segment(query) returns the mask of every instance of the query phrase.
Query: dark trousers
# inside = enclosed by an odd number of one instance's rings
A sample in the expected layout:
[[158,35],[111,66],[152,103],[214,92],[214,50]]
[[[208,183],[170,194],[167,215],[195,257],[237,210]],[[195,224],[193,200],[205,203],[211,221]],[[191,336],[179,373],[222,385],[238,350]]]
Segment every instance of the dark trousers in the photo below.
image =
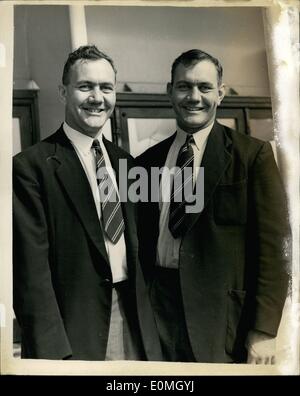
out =
[[171,269],[156,267],[150,290],[150,294],[155,318],[160,338],[164,360],[168,361],[195,362],[195,358],[192,351],[187,331],[182,299],[179,276],[179,271],[175,269]]

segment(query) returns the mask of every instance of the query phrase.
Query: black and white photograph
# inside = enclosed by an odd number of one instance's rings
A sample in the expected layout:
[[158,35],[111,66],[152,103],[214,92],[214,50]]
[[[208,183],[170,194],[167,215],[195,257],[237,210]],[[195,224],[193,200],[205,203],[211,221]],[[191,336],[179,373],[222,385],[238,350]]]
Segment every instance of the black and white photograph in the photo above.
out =
[[299,375],[300,360],[299,233],[299,138],[300,116],[299,79],[299,3],[295,1],[267,1],[155,1],[3,2],[0,7],[0,82],[4,93],[0,106],[2,120],[0,149],[2,212],[1,239],[0,361],[3,374],[104,375],[236,375]]

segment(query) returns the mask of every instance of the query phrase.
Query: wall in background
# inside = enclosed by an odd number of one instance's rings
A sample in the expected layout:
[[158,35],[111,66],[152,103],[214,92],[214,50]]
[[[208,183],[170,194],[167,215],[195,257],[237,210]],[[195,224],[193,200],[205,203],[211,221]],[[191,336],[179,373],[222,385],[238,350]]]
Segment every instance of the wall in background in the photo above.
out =
[[67,55],[71,50],[70,32],[68,6],[15,6],[14,61],[14,88],[23,87],[23,79],[34,80],[40,89],[39,94],[39,113],[41,132],[41,139],[54,132],[59,126],[64,119],[64,107],[60,102],[58,96],[58,86],[61,81],[62,69]]
[[224,68],[224,81],[235,89],[240,95],[269,96],[269,90],[262,15],[261,9],[252,7],[204,8],[152,7],[109,7],[85,6],[88,41],[94,43],[112,56],[118,69],[118,80],[123,82],[136,83],[146,82],[153,83],[153,89],[163,83],[163,90],[166,82],[169,80],[171,63],[181,52],[193,48],[200,48],[219,58]]
[[[218,57],[224,66],[224,81],[241,95],[269,96],[269,89],[261,9],[252,7],[212,8],[143,7],[142,7],[85,6],[89,42],[95,44],[112,56],[118,69],[118,79],[122,88],[125,82],[138,91],[164,92],[166,83],[169,79],[171,63],[181,52],[191,48],[200,48]],[[60,83],[63,65],[71,48],[68,6],[21,5],[15,7],[15,22],[14,77],[15,87],[21,86],[21,80],[34,80],[40,88],[39,99],[41,138],[45,137],[57,129],[64,117],[64,109],[58,98],[58,87]]]

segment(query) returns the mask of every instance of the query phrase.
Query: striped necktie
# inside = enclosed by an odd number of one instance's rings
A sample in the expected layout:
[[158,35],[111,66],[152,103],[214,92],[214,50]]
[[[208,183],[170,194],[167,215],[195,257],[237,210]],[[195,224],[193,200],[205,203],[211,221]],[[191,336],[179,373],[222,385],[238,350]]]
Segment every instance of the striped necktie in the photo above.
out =
[[116,244],[120,238],[125,228],[120,201],[118,195],[111,178],[105,166],[105,161],[99,141],[96,138],[93,142],[92,147],[94,151],[96,159],[96,173],[98,186],[100,197],[102,213],[102,219],[105,232],[110,241],[114,244]]
[[[187,229],[188,225],[187,217],[185,212],[186,204],[183,194],[185,186],[189,183],[193,183],[193,171],[194,154],[193,149],[191,145],[194,141],[193,135],[187,135],[186,142],[181,148],[178,154],[176,165],[179,168],[175,174],[173,182],[170,202],[169,219],[169,228],[174,238],[182,236]],[[184,168],[190,167],[192,171],[189,173],[189,177],[184,179]]]

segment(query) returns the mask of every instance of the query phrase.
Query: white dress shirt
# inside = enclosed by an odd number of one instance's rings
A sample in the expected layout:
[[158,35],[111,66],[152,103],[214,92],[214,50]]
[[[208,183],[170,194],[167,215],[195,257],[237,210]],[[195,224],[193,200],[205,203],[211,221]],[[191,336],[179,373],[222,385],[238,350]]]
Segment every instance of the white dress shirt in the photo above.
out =
[[[113,171],[108,154],[102,139],[102,133],[100,130],[98,135],[92,138],[77,131],[72,128],[64,121],[63,127],[65,134],[71,142],[76,152],[88,179],[94,199],[100,223],[102,228],[101,215],[101,210],[100,197],[96,175],[96,161],[95,156],[91,147],[94,139],[98,139],[104,156],[106,167],[117,192],[118,190],[114,171]],[[125,246],[124,232],[117,243],[113,244],[107,237],[105,233],[103,233],[107,253],[112,273],[113,284],[114,283],[127,279],[126,244]]]
[[[169,222],[169,208],[170,206],[169,197],[173,181],[173,177],[169,177],[168,169],[171,169],[176,166],[177,159],[180,149],[185,144],[187,133],[178,127],[177,128],[177,134],[169,150],[165,164],[165,168],[162,174],[160,188],[161,197],[160,202],[159,239],[158,237],[157,256],[157,265],[166,268],[178,268],[179,255],[179,251],[181,243],[181,238],[179,237],[175,239],[170,232],[168,224]],[[196,181],[209,134],[213,126],[213,123],[207,127],[193,134],[194,140],[192,146],[194,154],[193,173],[193,184]]]

